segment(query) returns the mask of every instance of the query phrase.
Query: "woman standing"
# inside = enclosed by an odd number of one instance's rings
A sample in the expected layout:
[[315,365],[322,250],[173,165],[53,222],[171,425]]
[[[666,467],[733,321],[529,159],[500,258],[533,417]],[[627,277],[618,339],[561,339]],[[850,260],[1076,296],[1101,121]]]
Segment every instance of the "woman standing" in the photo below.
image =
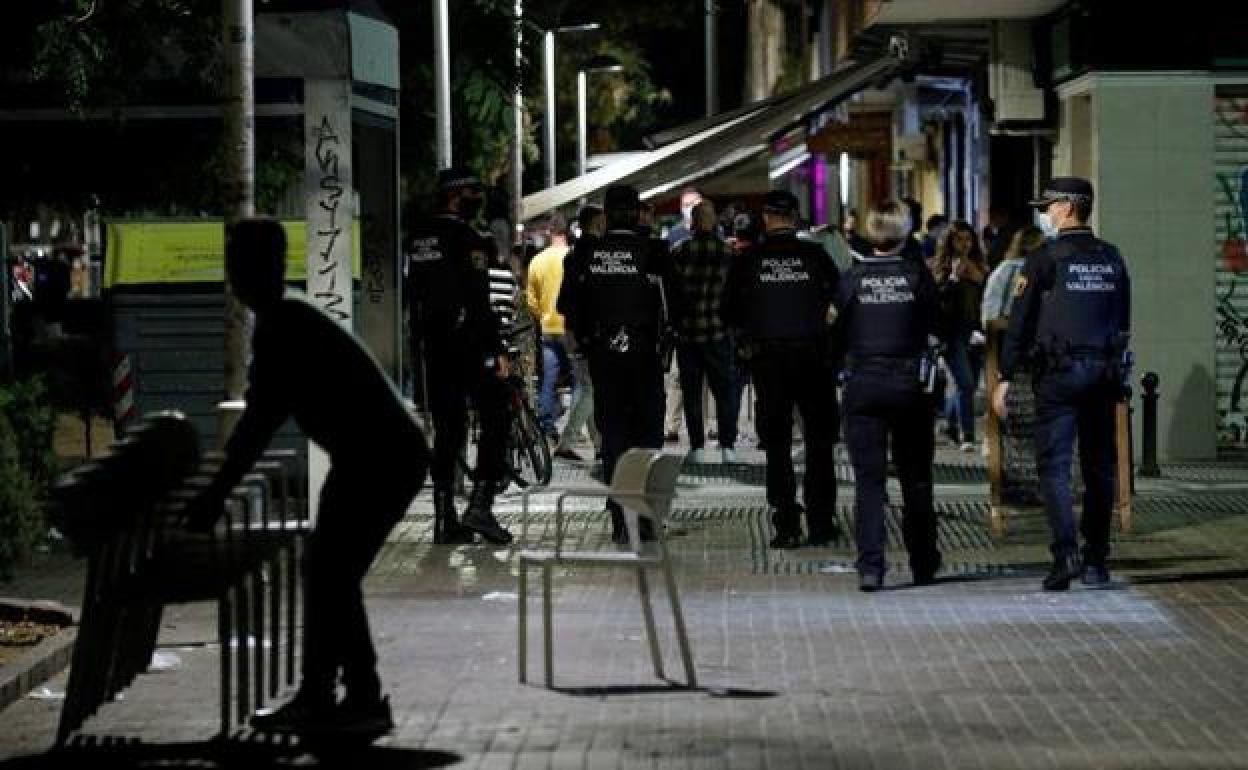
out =
[[868,213],[865,233],[874,246],[871,255],[856,255],[854,265],[839,285],[836,299],[841,346],[847,351],[844,428],[855,477],[855,528],[858,551],[857,567],[863,592],[882,589],[888,565],[885,560],[886,520],[884,505],[889,448],[899,475],[904,508],[902,531],[915,584],[932,583],[941,565],[932,487],[933,405],[928,389],[933,378],[926,352],[934,338],[936,315],[936,291],[932,277],[922,264],[903,255],[911,218],[904,207],[891,201]]
[[989,270],[976,233],[968,223],[959,221],[952,224],[938,247],[933,267],[933,273],[940,299],[940,324],[946,349],[945,360],[956,385],[956,397],[950,399],[946,409],[947,424],[946,433],[965,452],[975,451],[975,423],[974,398],[983,364],[984,338],[980,322],[983,287]]

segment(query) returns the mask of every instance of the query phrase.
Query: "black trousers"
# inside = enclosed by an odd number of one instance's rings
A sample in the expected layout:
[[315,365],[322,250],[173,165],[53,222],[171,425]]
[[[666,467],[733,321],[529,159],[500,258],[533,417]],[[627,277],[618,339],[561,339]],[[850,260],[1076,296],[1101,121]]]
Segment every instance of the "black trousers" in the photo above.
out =
[[936,569],[940,562],[932,483],[934,403],[933,398],[923,392],[917,381],[918,365],[916,361],[909,365],[864,363],[855,365],[845,387],[845,433],[855,475],[855,527],[858,550],[857,569],[863,572],[885,572],[886,518],[884,507],[887,475],[887,453],[891,442],[892,456],[900,479],[904,509],[902,532],[913,570]]
[[507,432],[509,428],[507,385],[482,363],[483,355],[470,347],[458,344],[452,339],[429,344],[426,350],[426,364],[430,405],[435,433],[433,455],[432,477],[436,486],[450,486],[454,480],[457,459],[463,450],[466,439],[467,403],[470,398],[476,410],[481,429],[477,455],[476,480],[495,482],[503,479]]
[[[633,447],[656,448],[663,447],[663,426],[665,407],[665,393],[661,361],[656,351],[648,346],[621,353],[599,348],[590,349],[588,356],[591,379],[594,385],[594,418],[602,438],[604,481],[610,485],[616,462],[623,453]],[[613,506],[613,520],[620,516]]]
[[767,500],[774,510],[773,523],[778,533],[800,534],[800,508],[796,501],[796,481],[791,454],[793,435],[793,413],[795,406],[802,419],[806,451],[806,470],[803,486],[808,535],[814,538],[829,536],[835,532],[837,487],[834,450],[839,428],[839,411],[834,368],[825,350],[813,344],[766,344],[754,356],[752,372],[766,416],[763,426],[767,460],[766,475]]
[[1071,482],[1071,468],[1074,440],[1078,435],[1080,460],[1085,488],[1080,529],[1084,539],[1083,558],[1089,564],[1104,565],[1110,550],[1110,530],[1116,483],[1115,415],[1117,392],[1109,380],[1107,361],[1097,358],[1076,358],[1067,369],[1047,373],[1035,382],[1037,463],[1042,493],[1053,536],[1051,551],[1058,558],[1074,553],[1078,548]]
[[425,481],[429,453],[421,439],[418,463],[414,469],[407,454],[401,463],[370,464],[359,457],[349,465],[341,465],[335,459],[321,491],[316,527],[307,539],[304,563],[304,654],[302,662],[303,690],[319,698],[333,694],[339,671],[349,694],[368,700],[380,695],[380,682],[376,670],[377,659],[362,598],[361,583],[391,529],[400,521]]

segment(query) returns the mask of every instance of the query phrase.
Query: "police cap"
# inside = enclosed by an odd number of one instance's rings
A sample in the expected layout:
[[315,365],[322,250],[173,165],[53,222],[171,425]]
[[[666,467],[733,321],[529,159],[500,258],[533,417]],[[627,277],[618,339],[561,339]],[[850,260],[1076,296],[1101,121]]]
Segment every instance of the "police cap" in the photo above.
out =
[[797,213],[800,207],[796,196],[786,190],[774,190],[767,193],[764,199],[763,208],[765,212],[787,216],[791,216]]
[[479,178],[467,168],[461,167],[452,167],[438,171],[438,189],[443,192],[449,192],[462,189],[482,189],[482,184]]
[[1043,209],[1055,201],[1078,201],[1083,200],[1091,204],[1094,197],[1093,186],[1089,181],[1080,177],[1067,176],[1063,177],[1055,177],[1047,182],[1040,197],[1030,202],[1031,207]]
[[604,197],[604,209],[611,211],[636,211],[640,209],[641,203],[639,194],[635,187],[627,185],[613,185],[606,190]]

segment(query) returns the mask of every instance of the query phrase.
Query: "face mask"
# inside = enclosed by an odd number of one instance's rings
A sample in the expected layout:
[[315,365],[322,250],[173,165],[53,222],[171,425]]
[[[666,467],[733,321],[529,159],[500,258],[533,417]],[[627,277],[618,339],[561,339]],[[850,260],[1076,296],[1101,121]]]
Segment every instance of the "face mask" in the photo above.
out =
[[460,199],[459,210],[459,214],[465,221],[470,222],[476,219],[482,208],[484,203],[484,199],[477,197],[465,197]]
[[1035,224],[1044,234],[1046,238],[1052,238],[1058,235],[1058,229],[1053,222],[1051,217],[1047,212],[1037,212],[1034,220]]

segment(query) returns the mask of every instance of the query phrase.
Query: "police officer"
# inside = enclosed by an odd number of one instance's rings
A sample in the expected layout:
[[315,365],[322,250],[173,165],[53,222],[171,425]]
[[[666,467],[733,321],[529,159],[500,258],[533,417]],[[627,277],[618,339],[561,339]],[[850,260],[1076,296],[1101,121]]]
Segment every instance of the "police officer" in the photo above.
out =
[[846,439],[855,474],[857,561],[861,590],[874,591],[884,586],[886,533],[885,498],[889,441],[901,483],[904,508],[903,535],[916,585],[931,583],[942,561],[937,546],[932,482],[933,440],[935,362],[926,355],[936,330],[936,286],[925,265],[904,255],[910,231],[909,212],[898,202],[888,202],[869,212],[865,224],[866,237],[874,244],[872,255],[857,255],[837,294],[838,331],[847,351],[844,403]]
[[[1115,488],[1115,404],[1121,392],[1130,307],[1130,286],[1125,263],[1114,246],[1095,237],[1087,223],[1093,204],[1093,185],[1080,177],[1058,177],[1049,182],[1033,206],[1041,212],[1042,225],[1056,236],[1030,256],[1015,290],[1015,299],[1001,357],[1001,381],[994,394],[995,411],[1004,416],[1010,381],[1029,358],[1035,388],[1037,461],[1043,498],[1053,534],[1053,567],[1042,583],[1046,590],[1067,590],[1072,579],[1081,576],[1083,584],[1101,588],[1111,581],[1106,565],[1109,548],[1109,531]],[[1077,433],[1085,490],[1081,527],[1084,540],[1081,564],[1072,505],[1071,473],[1072,447]]]
[[802,544],[801,529],[802,506],[796,502],[796,487],[791,452],[794,406],[801,412],[807,452],[804,495],[808,545],[827,545],[839,535],[835,515],[836,487],[834,450],[839,419],[836,391],[836,364],[830,330],[832,302],[839,282],[839,271],[820,245],[797,237],[798,200],[789,192],[772,190],[765,198],[763,212],[764,240],[739,257],[726,279],[723,313],[726,324],[736,330],[748,350],[751,372],[767,415],[764,427],[767,460],[766,485],[775,533],[771,548],[796,548]]
[[[662,288],[662,261],[649,239],[638,234],[640,200],[635,188],[619,185],[607,189],[604,202],[607,230],[601,238],[581,239],[565,263],[565,273],[557,307],[587,358],[594,387],[594,413],[602,439],[604,480],[610,484],[617,459],[630,447],[661,448],[663,441],[664,389],[659,349],[664,326]],[[614,500],[607,505],[611,515],[613,541],[620,544],[629,542],[622,512]],[[642,536],[652,536],[644,519]]]
[[[436,544],[472,543],[474,531],[495,545],[510,543],[513,536],[497,522],[492,511],[494,496],[503,476],[507,412],[504,380],[510,370],[498,321],[489,302],[488,243],[471,225],[485,201],[480,181],[465,169],[448,169],[439,173],[437,199],[439,213],[415,226],[406,243],[412,345],[423,344],[429,403],[435,430],[433,466]],[[455,507],[453,488],[456,462],[466,440],[466,397],[472,398],[481,426],[475,483],[461,524]]]

